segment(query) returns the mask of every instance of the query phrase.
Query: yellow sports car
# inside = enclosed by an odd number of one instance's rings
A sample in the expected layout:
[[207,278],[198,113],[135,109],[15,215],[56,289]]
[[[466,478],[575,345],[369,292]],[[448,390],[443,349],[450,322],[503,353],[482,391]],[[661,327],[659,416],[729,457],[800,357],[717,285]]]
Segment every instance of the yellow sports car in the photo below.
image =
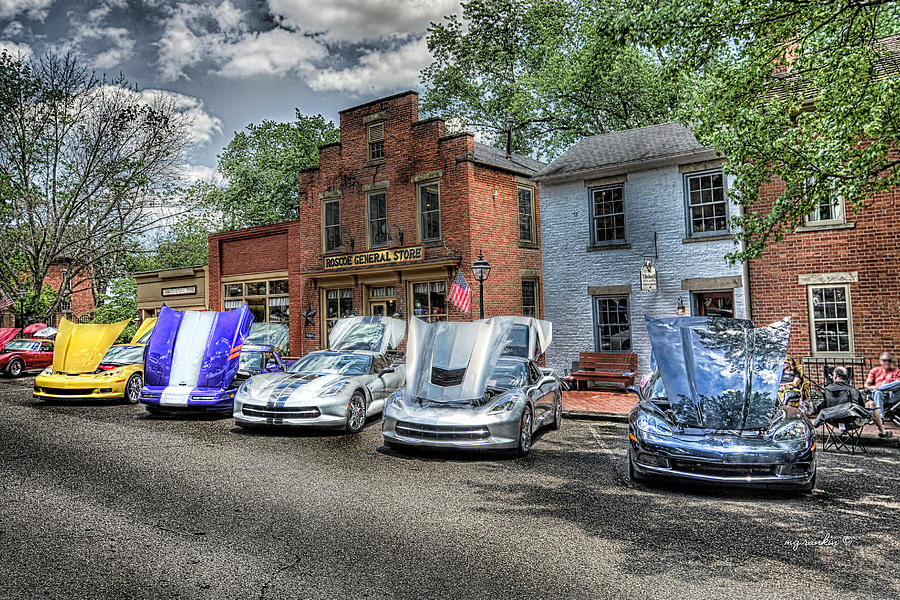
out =
[[93,324],[77,324],[64,320],[59,327],[52,366],[37,376],[34,386],[34,397],[46,400],[86,399],[112,399],[123,398],[132,403],[138,403],[143,382],[143,361],[144,343],[135,343],[140,339],[150,337],[146,334],[151,330],[156,321],[147,319],[143,323],[130,344],[110,346],[126,326],[128,321],[109,325]]

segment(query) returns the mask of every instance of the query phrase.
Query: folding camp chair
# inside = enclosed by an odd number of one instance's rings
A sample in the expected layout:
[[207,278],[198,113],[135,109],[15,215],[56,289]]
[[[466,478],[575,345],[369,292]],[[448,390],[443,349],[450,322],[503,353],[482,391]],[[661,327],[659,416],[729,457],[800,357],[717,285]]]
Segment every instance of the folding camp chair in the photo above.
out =
[[866,448],[860,442],[864,426],[869,422],[871,416],[868,411],[857,405],[849,402],[821,410],[813,425],[822,428],[821,435],[823,439],[821,450],[826,451],[833,449],[838,452],[843,451],[854,454],[860,451],[867,453]]

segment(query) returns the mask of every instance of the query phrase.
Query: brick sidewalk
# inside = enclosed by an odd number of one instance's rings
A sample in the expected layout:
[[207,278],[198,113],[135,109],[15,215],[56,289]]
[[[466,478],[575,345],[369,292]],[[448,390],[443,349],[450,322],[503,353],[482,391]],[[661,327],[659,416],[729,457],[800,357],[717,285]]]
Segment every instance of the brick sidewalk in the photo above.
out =
[[616,417],[625,419],[637,401],[637,397],[633,394],[615,391],[592,390],[588,391],[563,391],[563,411],[574,416]]

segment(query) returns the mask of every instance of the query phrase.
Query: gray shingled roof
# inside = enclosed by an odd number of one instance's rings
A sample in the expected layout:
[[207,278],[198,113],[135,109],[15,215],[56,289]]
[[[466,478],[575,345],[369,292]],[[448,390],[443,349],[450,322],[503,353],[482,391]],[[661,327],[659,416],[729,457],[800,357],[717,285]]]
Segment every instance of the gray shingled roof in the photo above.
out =
[[591,171],[617,165],[641,161],[657,160],[680,155],[710,151],[696,140],[690,130],[676,121],[663,124],[591,136],[582,139],[555,160],[536,174],[536,178],[548,178]]
[[497,167],[525,175],[530,177],[548,165],[544,162],[525,156],[513,153],[511,159],[507,159],[505,150],[499,149],[476,141],[474,144],[474,161]]

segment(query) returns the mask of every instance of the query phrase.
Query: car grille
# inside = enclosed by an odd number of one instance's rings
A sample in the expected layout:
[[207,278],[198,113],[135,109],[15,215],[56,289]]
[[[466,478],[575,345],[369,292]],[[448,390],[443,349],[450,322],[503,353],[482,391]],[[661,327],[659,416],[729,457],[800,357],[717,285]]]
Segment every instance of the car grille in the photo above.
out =
[[457,386],[461,384],[465,376],[466,368],[450,370],[442,369],[438,367],[432,367],[431,374],[431,383],[444,387]]
[[775,475],[775,465],[747,464],[737,464],[707,463],[695,461],[676,460],[672,460],[672,469],[681,472],[731,477],[761,476],[770,476]]
[[56,388],[46,387],[37,387],[36,390],[42,393],[63,396],[80,396],[93,394],[96,390],[94,388],[84,389]]
[[270,406],[254,405],[244,404],[242,411],[245,416],[264,418],[288,419],[303,418],[314,418],[319,417],[321,413],[317,407],[302,407]]
[[448,441],[479,441],[488,439],[490,435],[489,429],[485,426],[451,426],[418,424],[404,421],[399,421],[395,427],[396,434],[400,436],[414,439]]

